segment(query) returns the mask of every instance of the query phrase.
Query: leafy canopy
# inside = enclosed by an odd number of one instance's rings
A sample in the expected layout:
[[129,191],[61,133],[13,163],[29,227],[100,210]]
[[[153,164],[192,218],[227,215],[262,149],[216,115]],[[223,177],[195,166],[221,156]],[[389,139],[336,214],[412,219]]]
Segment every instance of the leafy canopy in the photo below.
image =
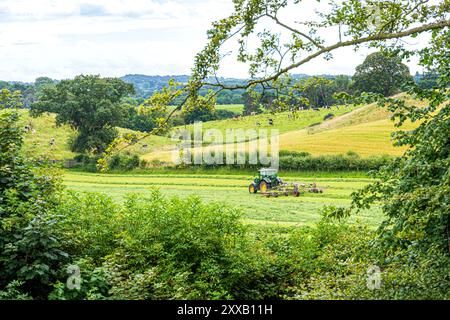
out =
[[106,148],[117,136],[117,131],[114,127],[121,124],[126,116],[128,108],[123,99],[134,92],[132,85],[115,78],[100,78],[99,76],[87,75],[76,76],[73,80],[64,80],[53,86],[44,86],[38,101],[32,105],[32,114],[38,115],[44,112],[52,112],[57,114],[56,120],[58,124],[68,124],[78,131],[78,135],[72,145],[72,150],[77,152],[90,151],[97,153],[103,152]]
[[364,62],[360,65],[356,67],[356,72],[352,79],[354,81],[353,86],[354,89],[360,92],[370,92],[382,94],[382,95],[387,97],[402,91],[402,89],[407,82],[413,80],[410,74],[409,69],[406,65],[402,63],[398,56],[390,56],[382,52],[376,52],[367,56]]

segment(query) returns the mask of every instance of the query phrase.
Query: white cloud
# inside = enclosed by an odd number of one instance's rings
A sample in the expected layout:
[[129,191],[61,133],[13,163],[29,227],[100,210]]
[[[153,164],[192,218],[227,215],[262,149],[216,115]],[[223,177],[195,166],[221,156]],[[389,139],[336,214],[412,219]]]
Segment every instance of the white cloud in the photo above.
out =
[[[156,74],[188,74],[192,66],[194,55],[202,48],[206,41],[206,31],[213,21],[227,16],[232,10],[232,0],[44,0],[0,0],[0,79],[11,80],[33,81],[38,76],[48,76],[59,79],[72,77],[81,73],[92,73],[107,76],[119,76],[129,73]],[[313,63],[294,71],[300,73],[318,74],[325,73],[352,73],[356,65],[361,63],[368,51],[354,53],[350,48],[336,53],[334,58],[330,63],[318,57]],[[229,57],[221,69],[220,75],[234,77],[245,77],[247,68]],[[312,16],[317,6],[317,2],[312,0],[301,12],[286,10],[286,17],[293,21]],[[330,34],[331,40],[336,35]]]

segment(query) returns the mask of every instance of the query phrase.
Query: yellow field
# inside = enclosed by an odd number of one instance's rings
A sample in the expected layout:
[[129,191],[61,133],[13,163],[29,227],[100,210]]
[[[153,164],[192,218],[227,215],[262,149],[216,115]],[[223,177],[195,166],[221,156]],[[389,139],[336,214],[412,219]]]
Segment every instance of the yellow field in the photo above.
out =
[[[351,150],[363,156],[386,154],[393,155],[401,155],[405,150],[404,148],[394,147],[390,138],[391,133],[396,130],[391,121],[386,119],[335,129],[328,130],[315,133],[310,133],[306,130],[293,131],[280,136],[280,150],[305,151],[314,155],[329,154],[343,154]],[[415,127],[411,124],[406,124],[403,129],[409,130]]]

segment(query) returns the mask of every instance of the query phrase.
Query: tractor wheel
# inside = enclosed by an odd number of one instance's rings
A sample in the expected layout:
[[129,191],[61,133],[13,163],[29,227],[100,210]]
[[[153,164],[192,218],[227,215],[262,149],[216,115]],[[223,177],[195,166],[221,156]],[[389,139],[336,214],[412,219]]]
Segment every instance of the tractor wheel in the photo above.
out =
[[249,193],[253,194],[257,193],[257,188],[255,184],[253,183],[251,184],[250,184],[248,188],[249,192]]
[[267,182],[263,181],[261,181],[259,185],[259,189],[262,193],[266,193],[270,188],[270,186]]

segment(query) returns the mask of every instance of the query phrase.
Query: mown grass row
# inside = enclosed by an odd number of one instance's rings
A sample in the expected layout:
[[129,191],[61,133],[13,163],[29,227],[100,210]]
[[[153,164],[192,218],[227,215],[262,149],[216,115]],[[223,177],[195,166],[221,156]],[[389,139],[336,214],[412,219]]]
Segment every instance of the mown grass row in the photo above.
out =
[[[308,183],[315,182],[326,191],[321,194],[315,194],[307,193],[297,198],[293,197],[266,198],[258,194],[254,195],[248,193],[247,188],[254,176],[250,173],[232,175],[178,174],[165,175],[141,174],[98,174],[80,173],[71,171],[65,173],[64,178],[65,184],[70,190],[106,193],[119,202],[123,201],[126,194],[150,194],[152,189],[158,188],[164,195],[183,198],[194,195],[208,202],[218,201],[227,205],[241,209],[244,213],[243,220],[261,223],[298,225],[311,224],[320,219],[320,209],[325,205],[337,205],[348,206],[350,202],[350,194],[372,181],[366,177],[360,179],[353,177],[349,178],[335,177],[329,176],[320,178],[312,176],[291,176],[280,175],[287,183],[296,181]],[[381,216],[378,207],[364,212],[359,217],[352,217],[353,223],[359,219],[366,224],[374,226],[380,221]]]

